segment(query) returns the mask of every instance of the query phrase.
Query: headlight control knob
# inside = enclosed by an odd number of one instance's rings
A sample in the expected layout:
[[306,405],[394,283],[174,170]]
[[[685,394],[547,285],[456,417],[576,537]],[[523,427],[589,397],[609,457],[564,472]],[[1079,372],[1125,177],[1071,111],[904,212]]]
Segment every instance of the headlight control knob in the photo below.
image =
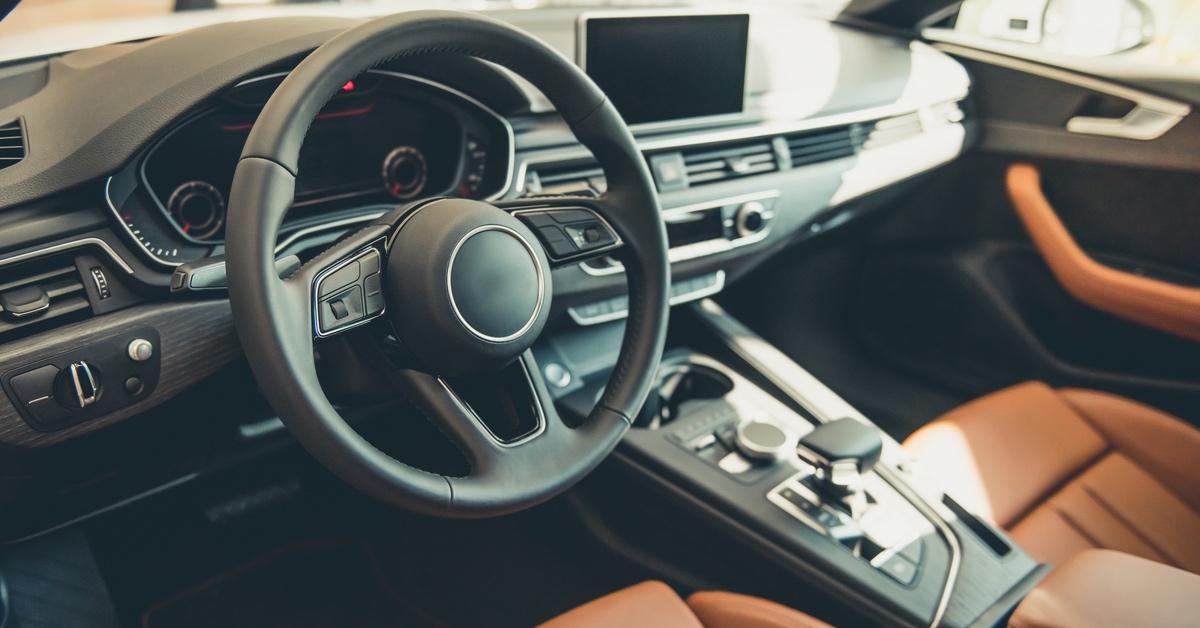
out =
[[60,372],[55,383],[54,393],[57,399],[66,406],[77,410],[87,408],[99,400],[102,390],[102,384],[101,375],[98,369],[89,363],[81,360],[71,364]]

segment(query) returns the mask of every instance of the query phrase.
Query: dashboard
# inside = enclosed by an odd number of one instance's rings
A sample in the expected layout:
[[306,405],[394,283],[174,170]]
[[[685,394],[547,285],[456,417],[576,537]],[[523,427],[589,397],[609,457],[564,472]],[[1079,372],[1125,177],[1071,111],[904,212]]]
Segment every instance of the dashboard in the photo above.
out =
[[[434,196],[452,196],[477,199],[496,198],[507,188],[512,160],[512,132],[506,120],[471,97],[437,83],[401,73],[373,70],[345,83],[316,117],[302,148],[294,203],[282,233],[285,238],[298,232],[311,233],[332,222],[331,229],[377,216],[384,207]],[[212,106],[197,112],[163,134],[126,171],[115,176],[108,192],[110,206],[130,236],[153,261],[166,267],[221,253],[226,223],[226,201],[239,156],[256,116],[287,73],[275,73],[246,79],[222,93]]]
[[[230,22],[140,42],[83,50],[0,70],[0,130],[15,127],[29,149],[20,162],[0,169],[0,295],[16,286],[45,291],[49,306],[22,320],[0,310],[0,444],[14,467],[57,490],[81,485],[80,496],[27,508],[0,526],[0,538],[12,538],[192,473],[205,438],[187,438],[188,430],[248,425],[273,418],[248,400],[257,395],[250,381],[216,381],[244,356],[222,291],[171,290],[177,266],[223,254],[230,183],[249,129],[273,90],[304,55],[360,21],[322,16]],[[673,304],[715,294],[782,249],[848,221],[881,190],[891,190],[956,158],[970,141],[969,77],[960,63],[927,45],[796,16],[780,7],[777,14],[751,13],[741,112],[667,121],[651,116],[631,129],[656,182],[671,245]],[[604,189],[603,174],[541,93],[496,65],[449,55],[391,61],[342,85],[315,120],[303,145],[294,203],[280,232],[276,255],[308,258],[348,231],[406,202],[443,195],[489,200]],[[59,368],[84,349],[105,355],[105,381],[117,391],[132,376],[139,380],[119,406],[100,406],[48,427],[30,419],[12,379],[50,363]],[[612,329],[628,306],[625,277],[617,259],[554,268],[551,330],[559,336]],[[101,438],[149,435],[170,460],[121,473],[111,467],[122,464],[97,447],[93,473],[46,461]],[[578,41],[579,11],[529,12],[497,10],[488,13],[530,31],[570,58]],[[150,361],[133,364],[123,353],[135,339],[157,347]],[[194,395],[215,406],[195,422],[174,419],[200,405]],[[64,469],[62,477],[46,479],[32,467]],[[829,59],[829,63],[796,65],[794,59]],[[589,46],[603,46],[594,31]]]

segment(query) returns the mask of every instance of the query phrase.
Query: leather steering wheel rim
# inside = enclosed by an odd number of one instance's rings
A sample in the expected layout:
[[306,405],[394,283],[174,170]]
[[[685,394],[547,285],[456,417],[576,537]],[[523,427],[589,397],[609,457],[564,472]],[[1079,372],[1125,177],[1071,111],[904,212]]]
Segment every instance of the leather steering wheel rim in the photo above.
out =
[[[472,14],[443,11],[419,11],[374,19],[336,36],[303,60],[277,88],[254,124],[238,164],[230,193],[226,247],[231,305],[236,329],[265,396],[300,443],[326,466],[350,484],[382,500],[427,514],[462,517],[492,516],[527,508],[559,494],[593,469],[619,442],[651,390],[665,341],[670,279],[666,237],[653,181],[642,156],[622,119],[595,84],[569,60],[528,34],[496,20]],[[318,380],[313,352],[312,283],[304,279],[334,256],[327,251],[304,265],[297,277],[278,278],[273,251],[285,215],[293,200],[301,144],[314,117],[344,83],[375,66],[395,58],[428,53],[455,53],[497,63],[526,78],[549,98],[580,142],[590,149],[607,177],[608,191],[590,203],[624,241],[618,255],[625,264],[629,293],[629,314],[616,365],[599,403],[581,425],[569,428],[558,416],[529,350],[521,353],[534,395],[544,411],[545,432],[518,447],[487,441],[456,399],[437,388],[445,382],[434,377],[414,377],[409,382],[423,412],[445,420],[441,427],[469,456],[473,472],[462,478],[443,476],[409,466],[380,451],[352,429],[328,400]],[[378,237],[396,228],[394,219],[361,230],[362,238]]]

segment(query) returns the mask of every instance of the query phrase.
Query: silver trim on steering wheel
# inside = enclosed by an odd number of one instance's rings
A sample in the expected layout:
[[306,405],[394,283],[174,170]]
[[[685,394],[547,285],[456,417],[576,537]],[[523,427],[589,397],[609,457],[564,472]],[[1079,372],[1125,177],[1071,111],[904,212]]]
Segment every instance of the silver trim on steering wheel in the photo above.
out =
[[[534,326],[542,310],[545,300],[545,276],[535,250],[528,240],[516,231],[506,226],[491,224],[473,228],[457,242],[451,253],[446,273],[446,285],[451,307],[457,319],[471,334],[484,341],[498,344],[512,341],[524,335]],[[452,270],[458,254],[465,242],[474,236],[488,231],[499,231],[512,236],[520,242],[528,254],[537,274],[538,290],[536,302],[530,318],[514,333],[501,337],[485,334],[474,327],[464,317],[455,299],[452,283]]]

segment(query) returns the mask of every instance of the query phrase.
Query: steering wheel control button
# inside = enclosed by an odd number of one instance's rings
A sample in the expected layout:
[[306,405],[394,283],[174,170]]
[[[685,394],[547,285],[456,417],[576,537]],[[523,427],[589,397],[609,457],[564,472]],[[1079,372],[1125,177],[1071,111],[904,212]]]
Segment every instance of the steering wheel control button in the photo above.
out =
[[325,297],[340,291],[345,288],[359,281],[360,277],[360,266],[358,260],[351,260],[332,273],[321,280],[319,284],[318,293],[319,297]]
[[129,358],[136,362],[144,362],[149,360],[154,355],[154,345],[148,340],[141,338],[137,338],[128,343],[126,352]]
[[329,332],[361,320],[366,316],[366,310],[364,302],[362,288],[356,285],[345,291],[322,301],[320,309],[320,327],[322,332]]
[[358,325],[382,313],[386,307],[383,292],[383,279],[380,271],[382,259],[378,250],[373,246],[360,252],[339,264],[335,264],[327,271],[316,279],[316,312],[317,336],[323,336]]
[[572,258],[595,254],[615,247],[619,242],[616,235],[604,220],[590,209],[563,209],[541,210],[518,212],[517,216],[533,228],[554,261],[564,261]]

